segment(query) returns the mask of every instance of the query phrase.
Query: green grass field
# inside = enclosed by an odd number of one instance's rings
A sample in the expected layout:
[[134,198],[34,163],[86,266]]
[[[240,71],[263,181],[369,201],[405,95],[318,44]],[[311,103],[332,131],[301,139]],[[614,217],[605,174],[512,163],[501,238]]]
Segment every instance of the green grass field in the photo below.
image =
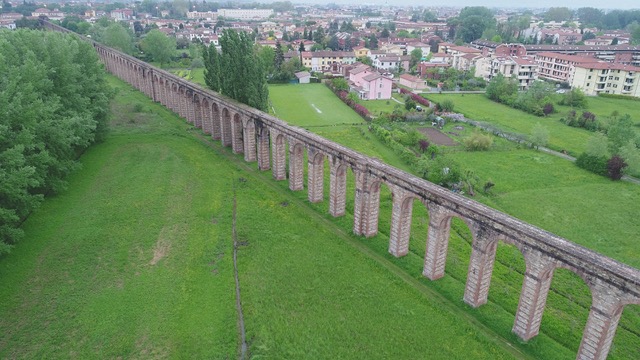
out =
[[[483,179],[490,179],[496,184],[493,196],[477,195],[477,200],[633,266],[640,267],[638,248],[635,244],[640,227],[634,216],[640,199],[640,186],[622,182],[613,182],[580,169],[568,161],[529,149],[523,149],[502,139],[496,139],[494,150],[487,152],[465,152],[453,148],[450,155],[466,169],[472,170]],[[579,277],[567,271],[559,271],[554,279],[553,293],[548,300],[548,310],[553,316],[545,315],[541,329],[569,348],[577,348],[591,301],[589,291]],[[499,252],[502,261],[495,271],[492,290],[492,300],[504,311],[513,314],[517,305],[524,263],[517,251],[505,245]],[[611,358],[633,358],[640,340],[634,334],[640,326],[640,307],[630,305],[625,312],[621,324]],[[451,282],[437,289],[450,295],[452,302],[462,297],[462,293],[451,293],[451,288],[461,289],[466,277],[468,243],[461,241],[460,245],[450,257],[447,270]],[[404,269],[420,277],[420,263],[424,254],[424,240],[426,236],[426,212],[418,205],[414,205],[414,217],[410,249],[415,257],[413,266]],[[357,141],[340,133],[320,134],[346,146],[357,144],[357,150],[377,148],[372,142],[368,147],[366,142],[376,138],[366,133]],[[382,192],[389,202],[381,201],[380,229],[387,234],[390,224],[390,192]],[[490,322],[497,321],[484,312],[489,308],[482,307],[478,315]],[[508,328],[511,317],[507,315],[499,321],[501,329]],[[377,250],[384,253],[386,244],[383,234]],[[463,137],[472,131],[468,126],[462,131],[455,131]],[[448,124],[444,132],[454,131],[454,124]],[[397,166],[399,160],[385,159],[389,163]],[[451,235],[464,237],[465,230],[462,226],[461,234]],[[398,260],[407,265],[410,259]],[[503,336],[508,337],[510,332],[505,331]],[[433,286],[441,286],[436,281]]]
[[547,117],[538,117],[489,100],[484,94],[430,94],[426,96],[430,101],[439,102],[448,99],[452,100],[455,106],[454,111],[462,113],[469,119],[493,124],[505,131],[519,134],[530,135],[534,126],[539,123],[545,126],[549,132],[549,147],[555,150],[565,150],[576,156],[584,151],[586,142],[594,134],[584,129],[572,128],[562,123],[558,120],[566,114],[565,110]]
[[[463,285],[451,275],[438,282],[430,282],[414,274],[422,259],[414,255],[395,260],[386,253],[384,232],[372,240],[350,235],[351,215],[333,221],[322,209],[326,204],[307,204],[304,192],[290,193],[285,182],[273,183],[268,172],[261,172],[206,137],[157,104],[150,103],[142,94],[113,79],[109,80],[119,90],[113,106],[112,132],[106,141],[89,149],[80,160],[84,166],[70,177],[68,190],[49,199],[24,223],[25,237],[12,253],[0,259],[0,358],[236,358],[238,353],[237,315],[235,309],[231,228],[231,194],[235,189],[238,203],[239,269],[250,356],[266,358],[417,358],[448,359],[567,358],[574,352],[543,334],[528,344],[519,343],[509,332],[513,316],[493,303],[479,311],[467,309],[458,299]],[[454,275],[464,268],[454,248],[468,248],[464,240],[453,238],[449,266]],[[481,325],[483,317],[492,318],[488,325]],[[142,103],[142,112],[133,110]]]

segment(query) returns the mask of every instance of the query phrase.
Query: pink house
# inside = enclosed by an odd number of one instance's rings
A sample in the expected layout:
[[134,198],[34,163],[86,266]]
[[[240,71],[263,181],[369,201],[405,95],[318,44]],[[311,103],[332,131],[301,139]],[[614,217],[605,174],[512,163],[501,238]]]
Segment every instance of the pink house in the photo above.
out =
[[372,70],[369,66],[362,65],[352,69],[349,73],[349,83],[352,91],[356,92],[361,100],[391,99],[392,89],[392,80],[389,78],[381,75],[377,72]]

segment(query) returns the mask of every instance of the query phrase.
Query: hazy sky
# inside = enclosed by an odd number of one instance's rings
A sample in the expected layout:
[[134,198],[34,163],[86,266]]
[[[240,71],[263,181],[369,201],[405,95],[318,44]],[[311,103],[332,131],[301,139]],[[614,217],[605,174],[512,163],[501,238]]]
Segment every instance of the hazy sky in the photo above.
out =
[[[606,1],[598,0],[576,0],[572,1],[566,0],[493,0],[489,1],[485,0],[431,0],[427,1],[423,0],[367,0],[363,1],[351,0],[328,0],[324,1],[318,0],[299,0],[299,2],[349,4],[394,5],[435,6],[454,6],[458,7],[471,6],[502,7],[508,8],[521,7],[543,8],[548,7],[558,7],[562,6],[571,8],[590,7],[605,9],[640,9],[640,1],[636,0],[610,0]],[[292,4],[297,2],[292,0]]]

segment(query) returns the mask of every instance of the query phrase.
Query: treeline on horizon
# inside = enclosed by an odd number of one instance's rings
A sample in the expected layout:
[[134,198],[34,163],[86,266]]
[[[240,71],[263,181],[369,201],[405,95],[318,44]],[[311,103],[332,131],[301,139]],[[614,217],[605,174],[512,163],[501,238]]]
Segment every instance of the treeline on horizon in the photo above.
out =
[[15,31],[0,30],[0,79],[0,255],[9,252],[11,248],[23,235],[20,225],[32,211],[38,207],[46,195],[53,194],[66,188],[65,177],[79,166],[77,159],[81,153],[93,143],[104,138],[107,128],[111,91],[106,82],[104,70],[96,53],[89,43],[62,33],[20,29]]

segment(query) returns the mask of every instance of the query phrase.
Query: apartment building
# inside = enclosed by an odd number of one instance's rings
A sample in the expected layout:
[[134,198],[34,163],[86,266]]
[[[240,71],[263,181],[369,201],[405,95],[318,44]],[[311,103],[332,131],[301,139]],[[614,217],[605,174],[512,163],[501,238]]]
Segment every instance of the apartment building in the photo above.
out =
[[352,64],[356,62],[356,58],[354,52],[330,51],[305,52],[303,52],[301,57],[303,66],[312,70],[313,71],[331,71],[335,69],[340,65],[345,64]]
[[627,95],[636,97],[640,97],[640,67],[604,62],[586,63],[574,65],[570,81],[572,88],[579,88],[588,95],[597,95],[601,93]]
[[568,82],[572,71],[572,66],[583,64],[594,63],[599,62],[595,58],[549,52],[540,52],[535,55],[535,62],[539,65],[538,76],[543,79],[561,82]]
[[532,83],[538,79],[538,73],[539,67],[532,57],[519,57],[513,56],[499,57],[485,57],[478,60],[475,75],[477,77],[481,77],[488,81],[499,74],[517,81],[519,90],[526,90]]

